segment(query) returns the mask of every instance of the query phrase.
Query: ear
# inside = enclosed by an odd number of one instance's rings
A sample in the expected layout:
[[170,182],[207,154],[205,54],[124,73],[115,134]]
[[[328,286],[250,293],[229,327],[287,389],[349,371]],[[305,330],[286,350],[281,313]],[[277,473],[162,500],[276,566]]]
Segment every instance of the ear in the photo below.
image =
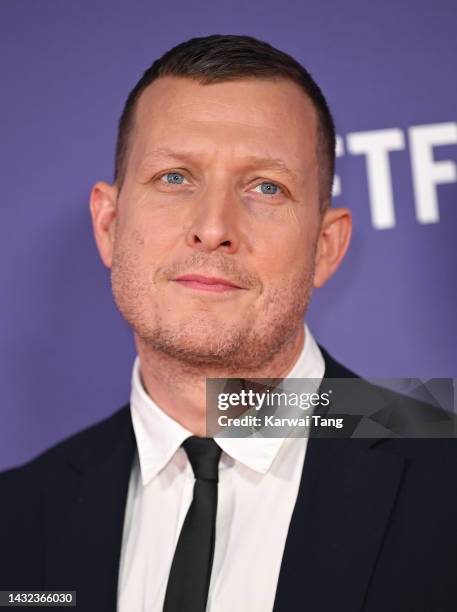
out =
[[322,220],[317,244],[316,255],[314,281],[314,288],[322,287],[332,276],[339,266],[346,252],[349,245],[352,231],[352,217],[350,211],[345,208],[328,208],[325,213]]
[[117,209],[116,205],[117,201],[118,190],[116,186],[103,182],[97,182],[91,190],[90,201],[90,209],[92,220],[94,234],[99,253],[104,265],[110,268],[112,264],[112,258]]

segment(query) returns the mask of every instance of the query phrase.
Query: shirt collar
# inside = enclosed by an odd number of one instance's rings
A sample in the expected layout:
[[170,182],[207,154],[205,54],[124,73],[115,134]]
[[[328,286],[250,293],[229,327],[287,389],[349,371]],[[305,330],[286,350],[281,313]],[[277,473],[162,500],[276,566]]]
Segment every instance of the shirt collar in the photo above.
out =
[[147,393],[143,385],[141,378],[139,357],[137,356],[133,364],[130,404],[131,417],[135,435],[143,485],[145,485],[167,464],[186,438],[194,434],[173,419],[160,409]]
[[[143,486],[147,484],[171,459],[184,440],[193,434],[159,408],[145,390],[141,380],[139,357],[134,360],[132,375],[130,406],[131,415],[137,446]],[[270,468],[284,441],[284,438],[265,438],[259,437],[239,438],[219,437],[214,438],[225,453],[246,466],[260,473],[266,473]],[[325,363],[321,352],[306,323],[305,323],[303,348],[287,378],[310,378],[322,380],[325,369]]]

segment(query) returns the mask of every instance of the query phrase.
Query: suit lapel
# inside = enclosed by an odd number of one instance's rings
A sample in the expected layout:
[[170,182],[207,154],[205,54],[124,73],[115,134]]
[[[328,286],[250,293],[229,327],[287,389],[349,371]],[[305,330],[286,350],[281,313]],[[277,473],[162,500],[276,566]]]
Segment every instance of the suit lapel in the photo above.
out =
[[[274,612],[292,612],[305,609],[314,610],[360,610],[365,594],[399,486],[405,462],[402,457],[382,451],[383,440],[355,439],[324,439],[310,437],[299,490],[286,541],[275,600]],[[326,377],[351,377],[356,376],[336,362],[323,350],[326,366]]]
[[275,612],[291,612],[304,609],[304,605],[311,610],[357,610],[361,608],[366,589],[387,524],[404,467],[404,459],[368,446],[365,440],[342,440],[310,438],[301,483],[286,542],[281,568],[274,608]]
[[65,478],[59,479],[59,491],[49,487],[46,503],[47,507],[45,578],[45,588],[66,588],[77,591],[77,606],[84,610],[111,611],[116,608],[117,586],[124,516],[129,477],[135,448],[134,435],[130,417],[129,406],[125,406],[106,422],[99,425],[103,428],[103,445],[94,431],[94,444],[81,448],[76,445],[65,467]]

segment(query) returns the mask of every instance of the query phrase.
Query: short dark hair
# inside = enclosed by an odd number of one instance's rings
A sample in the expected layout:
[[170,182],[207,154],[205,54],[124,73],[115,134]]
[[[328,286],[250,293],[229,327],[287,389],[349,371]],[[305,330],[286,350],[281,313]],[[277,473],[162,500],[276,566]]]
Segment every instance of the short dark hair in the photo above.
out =
[[196,80],[202,84],[208,84],[252,77],[264,79],[279,77],[290,79],[299,85],[313,103],[318,117],[317,154],[319,167],[320,205],[322,211],[330,204],[331,199],[335,161],[335,126],[328,104],[321,90],[309,73],[302,65],[289,55],[265,42],[249,36],[233,35],[213,35],[204,37],[193,38],[174,47],[159,58],[149,67],[129,94],[119,121],[115,158],[115,181],[121,186],[126,172],[129,143],[135,117],[135,109],[139,96],[153,81],[163,76],[187,77]]

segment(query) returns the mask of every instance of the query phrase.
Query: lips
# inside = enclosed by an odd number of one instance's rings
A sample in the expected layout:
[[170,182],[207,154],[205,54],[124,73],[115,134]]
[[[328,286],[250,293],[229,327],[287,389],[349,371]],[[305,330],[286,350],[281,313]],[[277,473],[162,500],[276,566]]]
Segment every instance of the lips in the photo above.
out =
[[199,290],[216,292],[231,291],[242,289],[240,286],[226,279],[219,277],[211,277],[195,274],[188,274],[177,277],[173,280],[183,286]]

